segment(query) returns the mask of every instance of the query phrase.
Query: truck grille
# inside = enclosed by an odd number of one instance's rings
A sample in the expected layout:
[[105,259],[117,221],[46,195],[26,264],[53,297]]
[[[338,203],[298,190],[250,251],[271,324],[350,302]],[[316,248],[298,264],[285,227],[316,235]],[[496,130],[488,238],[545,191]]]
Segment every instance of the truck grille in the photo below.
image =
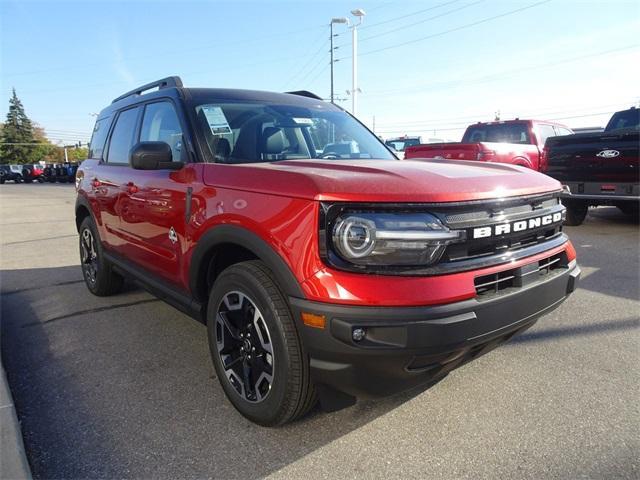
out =
[[551,275],[555,273],[560,269],[564,269],[568,268],[567,255],[563,252],[538,261],[518,268],[503,271],[492,274],[476,277],[474,281],[476,293],[480,300],[500,294],[508,293],[518,288],[547,279]]
[[[557,197],[549,195],[545,197],[512,199],[502,202],[491,202],[476,206],[462,206],[437,210],[446,225],[453,230],[466,230],[466,241],[448,245],[441,262],[450,267],[486,257],[505,254],[547,242],[562,235],[562,215],[564,210]],[[496,234],[495,227],[500,225],[517,223],[527,224],[527,228],[518,231]],[[529,228],[528,221],[553,215],[556,220],[547,225],[539,225]],[[474,239],[474,231],[479,228],[489,229],[492,234]]]

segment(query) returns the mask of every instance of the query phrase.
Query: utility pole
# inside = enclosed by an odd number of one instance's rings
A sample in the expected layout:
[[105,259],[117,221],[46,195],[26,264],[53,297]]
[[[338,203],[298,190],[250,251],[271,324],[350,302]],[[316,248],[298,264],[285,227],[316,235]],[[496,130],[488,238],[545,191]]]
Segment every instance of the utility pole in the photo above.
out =
[[352,109],[351,114],[356,117],[357,113],[357,97],[359,90],[357,78],[357,27],[361,24],[366,13],[363,9],[355,9],[351,11],[352,15],[358,18],[358,23],[354,23],[351,27],[352,33],[352,87],[351,91],[352,101]]
[[330,81],[331,88],[330,89],[330,99],[331,103],[334,103],[334,62],[335,64],[334,55],[334,51],[335,49],[333,43],[334,39],[333,26],[335,24],[348,24],[348,19],[344,17],[337,17],[331,19],[330,26]]

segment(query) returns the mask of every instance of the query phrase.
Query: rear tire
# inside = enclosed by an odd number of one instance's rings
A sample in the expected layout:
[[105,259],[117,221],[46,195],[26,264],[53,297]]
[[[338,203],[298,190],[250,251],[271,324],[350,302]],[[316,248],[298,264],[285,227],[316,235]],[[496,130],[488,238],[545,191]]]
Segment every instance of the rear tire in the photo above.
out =
[[207,325],[210,350],[219,381],[229,400],[242,415],[254,422],[264,426],[278,426],[304,415],[316,402],[315,389],[310,379],[309,363],[288,305],[271,272],[262,261],[241,262],[225,269],[216,280],[210,292],[207,314]]
[[588,204],[581,202],[566,202],[565,205],[567,209],[566,214],[566,218],[564,224],[568,226],[577,226],[583,223],[586,217],[588,210]]
[[109,296],[118,293],[122,288],[124,281],[122,276],[113,271],[112,265],[104,258],[104,254],[101,242],[93,219],[89,216],[82,221],[80,228],[79,244],[81,265],[86,286],[90,292],[97,296]]

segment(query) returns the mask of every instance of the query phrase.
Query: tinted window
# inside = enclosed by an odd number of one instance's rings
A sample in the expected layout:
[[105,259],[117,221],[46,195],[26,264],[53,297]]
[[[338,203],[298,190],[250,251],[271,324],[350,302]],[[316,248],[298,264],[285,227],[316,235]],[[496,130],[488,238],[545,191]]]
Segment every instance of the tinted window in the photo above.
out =
[[110,117],[96,120],[91,140],[88,157],[95,159],[102,159],[102,156],[109,128],[111,124]]
[[462,140],[463,143],[492,142],[503,143],[526,144],[531,144],[527,124],[523,123],[505,123],[503,124],[480,124],[469,127],[465,133]]
[[134,142],[134,137],[137,118],[139,108],[134,108],[121,112],[117,119],[111,138],[107,155],[107,162],[115,164],[128,164],[129,160],[129,152]]
[[399,152],[404,152],[407,147],[412,146],[418,145],[421,143],[420,139],[414,138],[416,139],[399,139],[387,140],[385,143],[390,146],[395,150]]
[[567,135],[571,135],[574,133],[569,129],[564,127],[556,126],[555,127],[555,128],[557,135],[561,135],[562,136]]
[[607,131],[622,129],[640,129],[640,109],[635,108],[628,110],[615,113],[612,117],[607,125],[606,130]]
[[547,139],[547,138],[557,136],[553,126],[544,124],[538,124],[537,128],[538,132],[539,140],[540,145],[544,145]]
[[312,158],[325,159],[395,159],[379,139],[349,115],[333,106],[320,104],[309,107],[251,102],[207,103],[196,107],[198,126],[205,138],[213,161],[224,163],[250,163]]
[[181,126],[175,110],[173,106],[170,102],[160,102],[146,105],[140,136],[140,141],[161,141],[166,143],[172,148],[172,157],[173,161],[180,161],[182,157],[183,143]]

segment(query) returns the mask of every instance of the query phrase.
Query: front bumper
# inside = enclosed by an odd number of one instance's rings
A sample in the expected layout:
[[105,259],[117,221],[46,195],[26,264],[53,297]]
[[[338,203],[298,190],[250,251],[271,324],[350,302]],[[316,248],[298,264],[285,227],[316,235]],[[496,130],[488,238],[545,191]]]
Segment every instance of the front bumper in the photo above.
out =
[[[580,275],[580,269],[575,260],[542,280],[528,283],[521,287],[480,300],[474,299],[443,305],[423,307],[368,307],[337,305],[289,298],[296,319],[300,319],[303,312],[324,316],[326,320],[324,329],[301,325],[305,347],[309,355],[312,378],[319,387],[361,398],[380,397],[439,379],[458,366],[486,352],[532,325],[542,315],[554,309],[574,291]],[[363,328],[367,334],[359,343],[353,340],[352,335],[355,328]]]

